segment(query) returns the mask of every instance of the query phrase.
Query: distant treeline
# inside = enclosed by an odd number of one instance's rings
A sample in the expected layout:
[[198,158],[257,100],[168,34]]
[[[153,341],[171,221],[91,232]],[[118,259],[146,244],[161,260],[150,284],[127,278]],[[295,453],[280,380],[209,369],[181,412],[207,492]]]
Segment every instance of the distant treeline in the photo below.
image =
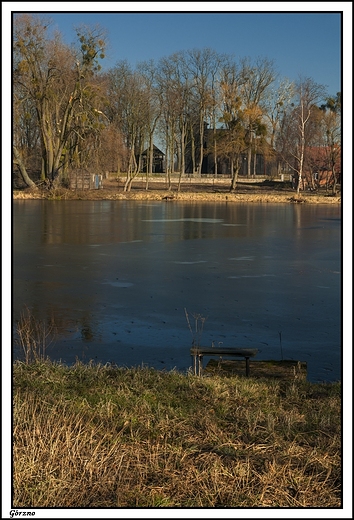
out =
[[272,165],[267,174],[277,175],[282,172],[292,172],[299,188],[305,178],[311,183],[315,174],[326,175],[335,187],[341,168],[341,94],[329,95],[323,86],[316,83],[310,78],[300,78],[295,82],[277,76],[272,59],[260,58],[253,61],[246,57],[235,61],[234,57],[219,54],[210,48],[181,51],[158,60],[139,63],[135,70],[124,60],[110,70],[103,72],[100,63],[104,59],[106,43],[103,30],[84,27],[77,30],[77,41],[75,46],[64,45],[60,35],[50,36],[46,19],[26,14],[14,17],[13,86],[14,163],[26,185],[35,185],[29,171],[39,171],[41,179],[66,184],[71,169],[86,168],[97,173],[109,171],[126,173],[125,191],[129,191],[138,172],[170,174],[174,172],[199,176],[203,173],[230,174],[231,188],[235,188],[239,174],[250,176],[266,171],[265,164]]

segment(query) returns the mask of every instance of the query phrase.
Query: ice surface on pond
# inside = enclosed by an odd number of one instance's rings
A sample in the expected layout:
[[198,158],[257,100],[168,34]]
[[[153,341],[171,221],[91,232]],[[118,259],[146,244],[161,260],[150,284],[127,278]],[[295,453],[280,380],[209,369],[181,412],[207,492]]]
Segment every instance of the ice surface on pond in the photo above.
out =
[[[286,205],[190,203],[167,204],[160,202],[146,204],[123,201],[71,201],[54,205],[46,201],[14,201],[14,238],[13,317],[17,322],[25,304],[43,322],[55,317],[58,335],[50,353],[51,357],[70,363],[77,359],[110,362],[128,366],[146,364],[159,368],[187,370],[191,363],[189,351],[193,339],[186,321],[185,308],[188,312],[194,332],[198,315],[205,318],[201,341],[205,346],[221,342],[225,345],[259,349],[258,359],[280,359],[279,330],[285,359],[308,360],[308,380],[336,380],[341,378],[341,280],[340,276],[341,234],[340,208],[329,205],[308,206]],[[46,229],[56,229],[59,233],[47,235]]]

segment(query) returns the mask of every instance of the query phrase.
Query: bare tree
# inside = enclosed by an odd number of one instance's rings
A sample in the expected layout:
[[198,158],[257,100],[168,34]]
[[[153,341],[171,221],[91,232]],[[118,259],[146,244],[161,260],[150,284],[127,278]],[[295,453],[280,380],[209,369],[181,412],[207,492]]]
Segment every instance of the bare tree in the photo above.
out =
[[129,153],[124,191],[130,191],[134,180],[141,170],[141,159],[145,144],[148,139],[150,99],[150,93],[146,90],[143,77],[137,72],[132,70],[126,61],[121,61],[109,72],[109,91],[108,96],[110,100],[109,116],[112,122],[114,121],[124,137],[124,144]]
[[16,92],[20,94],[22,100],[31,100],[36,112],[42,150],[43,176],[52,181],[58,176],[63,167],[68,156],[68,147],[71,147],[73,138],[83,141],[89,132],[98,130],[95,106],[97,99],[93,78],[100,68],[99,62],[104,56],[105,41],[100,29],[81,28],[77,30],[80,46],[78,54],[62,43],[59,34],[50,39],[46,33],[50,23],[44,19],[29,15],[22,15],[15,18],[14,25],[14,67],[13,78]]
[[307,131],[311,116],[316,109],[318,104],[325,96],[325,87],[316,83],[310,78],[302,78],[300,77],[295,87],[294,109],[283,118],[282,130],[280,138],[281,143],[282,155],[290,168],[294,171],[296,178],[296,183],[297,195],[299,195],[299,191],[302,185],[306,150],[310,137]]
[[202,167],[204,154],[204,135],[208,116],[212,113],[215,106],[215,79],[220,69],[221,63],[223,58],[210,48],[206,48],[202,50],[195,49],[187,52],[184,57],[186,65],[192,84],[192,90],[199,119],[199,152],[197,158],[197,164],[195,173],[200,176],[202,171]]
[[278,132],[279,133],[283,116],[286,113],[291,109],[291,104],[293,100],[294,92],[294,83],[289,81],[287,78],[285,78],[279,82],[279,85],[274,88],[268,89],[261,104],[263,112],[263,116],[268,128],[267,134],[269,138],[269,143],[271,148],[274,150],[277,136]]
[[220,157],[228,157],[230,161],[231,181],[230,191],[236,190],[238,180],[238,176],[242,163],[242,155],[246,152],[247,148],[246,135],[244,121],[244,115],[242,107],[242,75],[235,63],[229,63],[222,68],[220,86],[222,102],[221,108],[223,113],[219,120],[226,125],[226,131],[219,131],[217,141],[217,152]]
[[191,83],[185,63],[184,53],[176,53],[168,57],[161,59],[159,63],[159,78],[161,109],[163,116],[163,124],[165,129],[166,143],[166,149],[169,159],[168,172],[174,171],[174,157],[177,156],[179,176],[178,189],[179,191],[182,174],[184,175],[186,167],[186,148],[190,126],[191,114]]
[[323,126],[326,148],[326,153],[329,171],[331,172],[332,182],[332,194],[336,196],[337,184],[337,173],[336,168],[341,156],[341,93],[337,93],[335,97],[327,97],[326,103],[321,106],[321,110],[323,111]]
[[158,79],[159,95],[161,110],[161,115],[159,127],[160,134],[165,144],[166,168],[166,176],[170,190],[171,186],[171,174],[174,170],[175,147],[177,128],[177,124],[178,116],[180,111],[179,106],[179,101],[176,97],[175,92],[175,88],[173,87],[174,81],[173,64],[169,58],[163,58],[159,61],[158,68]]
[[153,171],[154,155],[154,139],[158,122],[161,116],[161,108],[157,78],[157,70],[153,60],[146,62],[142,62],[138,64],[138,72],[140,73],[142,80],[144,89],[146,93],[146,100],[147,104],[146,111],[146,122],[148,142],[148,151],[146,169],[146,189],[148,189],[148,183],[149,175],[152,175]]
[[124,144],[124,140],[122,135],[118,128],[112,123],[106,125],[104,129],[100,132],[99,141],[99,147],[95,149],[95,158],[97,171],[99,171],[105,176],[107,172],[115,172],[120,173],[121,170],[126,171],[128,164],[128,152]]
[[240,76],[241,95],[244,117],[244,123],[246,131],[247,149],[247,177],[251,177],[251,167],[252,153],[254,149],[254,142],[256,138],[266,134],[266,127],[263,121],[263,117],[262,102],[266,95],[267,89],[274,81],[276,77],[273,61],[263,58],[257,58],[253,65],[249,58],[242,58],[240,65]]

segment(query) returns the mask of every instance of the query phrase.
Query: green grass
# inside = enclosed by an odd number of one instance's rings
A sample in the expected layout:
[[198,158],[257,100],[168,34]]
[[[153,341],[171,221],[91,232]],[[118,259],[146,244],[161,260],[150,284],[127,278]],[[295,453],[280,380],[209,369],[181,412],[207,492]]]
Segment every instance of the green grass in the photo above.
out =
[[78,363],[71,367],[38,360],[28,364],[16,361],[13,368],[14,398],[14,486],[13,507],[330,507],[341,507],[340,415],[341,411],[341,384],[310,384],[305,381],[292,380],[286,383],[274,380],[215,376],[198,378],[190,373],[164,372],[146,368],[129,369],[91,364]]

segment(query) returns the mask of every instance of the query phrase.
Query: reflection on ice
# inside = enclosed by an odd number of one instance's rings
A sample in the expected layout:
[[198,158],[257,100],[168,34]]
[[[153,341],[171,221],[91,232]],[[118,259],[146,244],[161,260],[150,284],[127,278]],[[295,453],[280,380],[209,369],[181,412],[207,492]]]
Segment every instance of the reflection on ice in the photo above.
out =
[[241,256],[243,257],[239,257],[229,258],[230,261],[235,261],[233,260],[242,261],[253,261],[255,257],[253,256]]
[[141,221],[146,222],[189,222],[208,223],[219,223],[223,222],[223,219],[205,218],[182,218],[178,219],[144,219]]
[[189,265],[193,264],[206,263],[206,261],[205,260],[201,260],[199,261],[174,261],[175,264],[182,264]]
[[142,240],[140,239],[135,239],[137,240],[124,241],[120,243],[126,244],[131,243],[135,243],[142,242]]
[[122,282],[116,281],[110,282],[112,281],[108,281],[106,282],[102,282],[102,284],[107,284],[112,286],[115,287],[125,288],[133,286],[135,284],[128,282]]
[[235,279],[244,278],[253,278],[270,277],[275,277],[275,275],[273,274],[263,274],[259,275],[249,275],[231,276],[227,277],[230,278]]

